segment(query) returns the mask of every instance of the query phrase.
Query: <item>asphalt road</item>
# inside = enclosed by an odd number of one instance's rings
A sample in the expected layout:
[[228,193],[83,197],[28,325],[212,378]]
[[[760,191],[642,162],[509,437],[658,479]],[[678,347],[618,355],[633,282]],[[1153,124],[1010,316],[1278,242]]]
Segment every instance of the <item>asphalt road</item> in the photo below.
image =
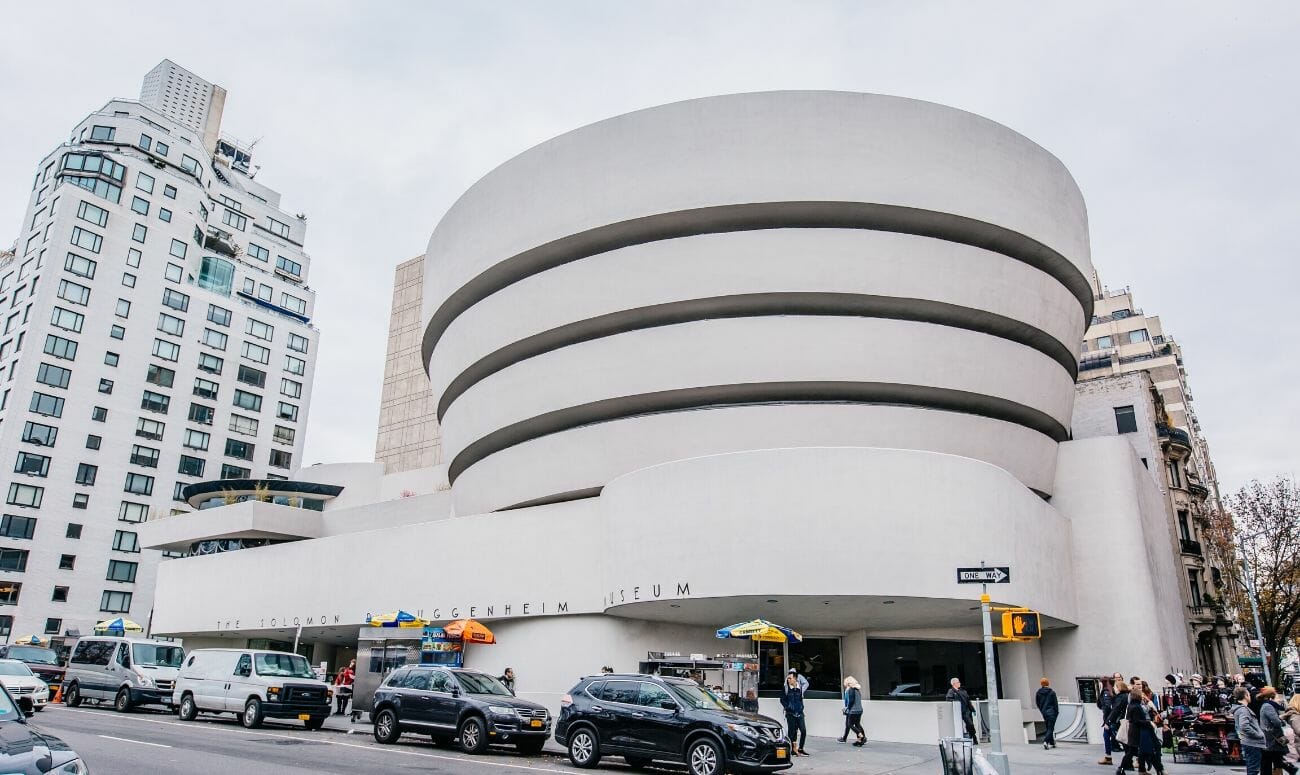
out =
[[[558,751],[522,758],[511,748],[492,749],[477,758],[431,746],[426,736],[405,735],[397,745],[380,745],[368,734],[348,734],[326,731],[309,732],[298,726],[267,724],[259,730],[245,730],[232,717],[201,717],[194,722],[181,722],[172,714],[141,712],[121,715],[107,708],[82,707],[75,709],[54,704],[30,719],[35,728],[62,738],[80,754],[95,775],[137,775],[163,773],[170,775],[218,775],[225,772],[240,775],[293,775],[313,773],[455,773],[504,775],[526,772],[578,773]],[[629,771],[617,764],[608,769]],[[681,767],[663,771],[685,772]]]

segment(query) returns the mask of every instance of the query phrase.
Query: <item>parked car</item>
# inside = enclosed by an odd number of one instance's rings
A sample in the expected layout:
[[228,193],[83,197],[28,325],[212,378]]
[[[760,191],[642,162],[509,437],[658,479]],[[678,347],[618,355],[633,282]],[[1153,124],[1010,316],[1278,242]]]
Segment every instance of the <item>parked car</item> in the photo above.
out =
[[90,770],[69,746],[60,738],[38,731],[27,720],[35,712],[30,698],[22,697],[15,700],[5,688],[0,690],[0,771],[8,775],[86,775]]
[[53,690],[61,684],[65,673],[63,661],[55,650],[41,646],[12,644],[0,646],[0,658],[15,659],[23,662]]
[[720,775],[727,772],[773,772],[791,767],[790,744],[780,723],[767,717],[738,710],[690,680],[637,674],[612,674],[584,678],[563,697],[561,713],[555,728],[555,740],[567,748],[571,763],[580,768],[594,768],[605,755],[622,756],[630,767],[641,768],[656,760],[685,763],[691,775]]
[[478,671],[431,665],[414,665],[395,670],[375,692],[371,714],[374,725],[374,738],[381,743],[394,743],[405,730],[429,733],[436,745],[450,745],[457,741],[462,750],[471,754],[481,753],[489,744],[514,744],[522,754],[535,754],[541,751],[551,731],[551,717],[545,706],[517,698],[496,678]]
[[74,708],[87,699],[98,701],[111,700],[117,712],[128,712],[137,705],[152,704],[172,705],[173,688],[184,653],[181,647],[171,642],[135,639],[115,636],[88,636],[78,640],[69,658],[63,690],[65,704]]
[[921,684],[917,683],[902,683],[895,687],[888,693],[888,697],[893,698],[898,698],[902,697],[911,698],[918,698],[922,697]]
[[235,713],[246,728],[258,728],[266,718],[302,720],[308,730],[319,730],[331,712],[332,688],[316,677],[306,659],[299,655],[275,651],[248,649],[197,649],[189,653],[177,675],[172,701],[177,708],[181,720],[192,721],[200,713]]
[[48,685],[41,679],[24,663],[15,659],[0,659],[0,684],[16,699],[25,697],[30,698],[35,711],[41,711],[48,704],[50,697],[50,690]]

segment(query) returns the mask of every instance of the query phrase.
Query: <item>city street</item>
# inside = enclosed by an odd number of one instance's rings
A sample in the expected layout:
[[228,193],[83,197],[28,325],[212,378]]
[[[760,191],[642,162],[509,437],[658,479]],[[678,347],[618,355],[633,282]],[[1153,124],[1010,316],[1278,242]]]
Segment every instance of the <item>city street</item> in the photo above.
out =
[[[140,773],[269,775],[281,773],[351,773],[429,772],[507,775],[512,772],[578,772],[553,742],[541,756],[523,758],[509,748],[495,749],[478,758],[431,746],[423,737],[407,734],[397,746],[383,746],[372,740],[368,723],[349,725],[337,716],[326,729],[312,733],[295,726],[270,724],[259,730],[245,730],[231,717],[204,717],[187,724],[164,712],[139,712],[123,715],[106,708],[69,708],[54,704],[31,720],[38,729],[60,736],[82,755],[95,775],[136,775]],[[799,759],[789,772],[872,775],[932,775],[940,771],[937,747],[873,742],[861,750],[823,738],[810,738],[811,757]],[[1014,775],[1104,774],[1111,771],[1095,765],[1099,746],[1066,745],[1051,751],[1023,744],[1008,749]],[[1223,775],[1233,768],[1174,764],[1166,757],[1166,771],[1171,775]],[[599,771],[628,772],[621,759],[612,757],[603,762]],[[649,771],[684,774],[684,766],[655,765]]]

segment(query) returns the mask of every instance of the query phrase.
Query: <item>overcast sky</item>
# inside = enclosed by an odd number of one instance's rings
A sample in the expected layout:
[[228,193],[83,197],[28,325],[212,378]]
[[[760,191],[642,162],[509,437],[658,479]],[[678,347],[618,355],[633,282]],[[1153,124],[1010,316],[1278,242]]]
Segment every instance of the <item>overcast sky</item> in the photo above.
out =
[[1060,157],[1081,186],[1089,208],[1094,263],[1110,288],[1128,285],[1181,343],[1198,412],[1225,489],[1300,468],[1300,370],[1296,359],[1298,265],[1295,248],[1300,192],[1300,3],[683,2],[347,3],[346,2],[9,3],[4,9],[5,42],[0,54],[0,244],[17,236],[36,164],[81,119],[112,97],[137,98],[142,75],[166,57],[229,90],[222,129],[257,144],[258,179],[283,193],[284,210],[306,213],[321,345],[305,462],[372,460],[394,264],[422,253],[435,223],[460,193],[495,165],[551,136],[609,116],[666,102],[721,93],[779,89],[835,89],[887,93],[936,101],[985,115],[1030,137]]

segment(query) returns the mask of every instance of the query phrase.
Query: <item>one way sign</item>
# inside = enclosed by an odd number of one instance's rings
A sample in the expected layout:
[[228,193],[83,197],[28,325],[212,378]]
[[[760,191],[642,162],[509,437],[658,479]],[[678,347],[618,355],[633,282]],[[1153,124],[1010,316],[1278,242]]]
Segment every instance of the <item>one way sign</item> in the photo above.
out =
[[957,583],[977,583],[981,584],[1000,583],[1010,583],[1010,567],[997,567],[983,568],[973,567],[971,568],[957,568]]

